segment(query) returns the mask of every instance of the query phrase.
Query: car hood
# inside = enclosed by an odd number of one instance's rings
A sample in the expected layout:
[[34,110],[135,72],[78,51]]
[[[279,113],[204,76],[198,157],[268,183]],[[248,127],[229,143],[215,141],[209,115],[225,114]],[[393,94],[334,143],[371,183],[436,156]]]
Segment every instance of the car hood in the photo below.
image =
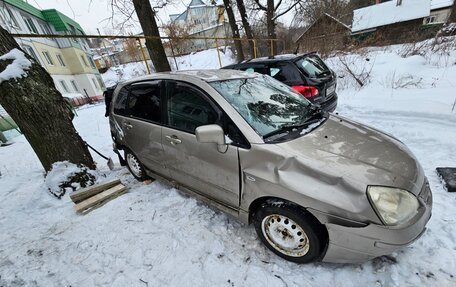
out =
[[316,129],[305,135],[293,140],[279,144],[290,156],[297,157],[302,161],[317,168],[322,175],[326,173],[332,176],[336,175],[341,178],[348,178],[357,183],[358,187],[365,187],[371,185],[391,186],[405,189],[415,194],[419,194],[424,178],[424,173],[418,161],[407,147],[401,142],[393,137],[368,126],[331,114],[328,119]]

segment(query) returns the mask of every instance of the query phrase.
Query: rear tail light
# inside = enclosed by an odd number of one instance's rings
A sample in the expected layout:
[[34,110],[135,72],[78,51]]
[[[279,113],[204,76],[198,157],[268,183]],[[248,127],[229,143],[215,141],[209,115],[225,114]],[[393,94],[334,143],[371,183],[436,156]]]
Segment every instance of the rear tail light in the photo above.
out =
[[317,88],[310,86],[305,86],[300,85],[296,86],[292,86],[293,89],[301,94],[306,98],[311,98],[315,97],[319,95],[319,91]]

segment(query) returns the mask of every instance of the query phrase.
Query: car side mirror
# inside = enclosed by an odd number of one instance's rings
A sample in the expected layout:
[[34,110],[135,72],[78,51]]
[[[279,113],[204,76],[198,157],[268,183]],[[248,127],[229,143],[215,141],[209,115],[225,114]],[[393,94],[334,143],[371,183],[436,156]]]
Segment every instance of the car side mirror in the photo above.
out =
[[209,125],[206,125],[197,127],[195,131],[196,138],[198,142],[203,143],[215,143],[217,144],[217,148],[219,152],[224,153],[228,150],[228,146],[225,141],[225,137],[223,129],[219,125],[213,124]]

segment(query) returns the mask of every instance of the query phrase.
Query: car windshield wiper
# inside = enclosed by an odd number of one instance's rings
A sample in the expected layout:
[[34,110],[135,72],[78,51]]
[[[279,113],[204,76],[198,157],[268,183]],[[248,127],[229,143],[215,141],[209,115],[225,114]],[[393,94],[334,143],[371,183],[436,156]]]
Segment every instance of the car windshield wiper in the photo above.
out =
[[272,140],[282,137],[282,134],[286,135],[291,131],[308,128],[307,127],[310,125],[321,120],[321,119],[325,117],[325,113],[319,106],[313,105],[309,107],[309,112],[306,118],[303,122],[295,123],[285,124],[279,127],[278,129],[264,135],[263,134],[263,139],[265,140],[272,137],[277,135],[281,135],[281,136],[276,137]]

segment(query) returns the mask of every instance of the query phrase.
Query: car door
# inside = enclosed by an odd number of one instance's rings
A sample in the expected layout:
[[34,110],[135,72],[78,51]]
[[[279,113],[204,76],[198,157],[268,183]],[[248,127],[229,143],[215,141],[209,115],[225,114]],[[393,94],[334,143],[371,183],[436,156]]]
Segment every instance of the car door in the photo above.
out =
[[[162,131],[162,112],[161,108],[162,104],[162,81],[152,81],[142,82],[131,84],[128,89],[129,91],[127,96],[124,100],[120,99],[116,103],[114,107],[114,115],[116,120],[123,132],[125,145],[130,149],[147,168],[162,176],[169,177],[169,172],[163,163],[163,159],[165,155],[161,141]],[[124,101],[124,104],[119,103]]]
[[222,125],[221,120],[222,111],[215,105],[205,93],[191,85],[182,82],[168,81],[166,85],[165,125],[162,132],[162,143],[166,156],[165,165],[169,167],[172,178],[180,184],[200,194],[225,205],[236,208],[239,206],[239,191],[240,187],[239,176],[238,147],[230,145],[225,153],[218,152],[216,144],[200,143],[196,140],[195,129],[199,126],[216,123]]

